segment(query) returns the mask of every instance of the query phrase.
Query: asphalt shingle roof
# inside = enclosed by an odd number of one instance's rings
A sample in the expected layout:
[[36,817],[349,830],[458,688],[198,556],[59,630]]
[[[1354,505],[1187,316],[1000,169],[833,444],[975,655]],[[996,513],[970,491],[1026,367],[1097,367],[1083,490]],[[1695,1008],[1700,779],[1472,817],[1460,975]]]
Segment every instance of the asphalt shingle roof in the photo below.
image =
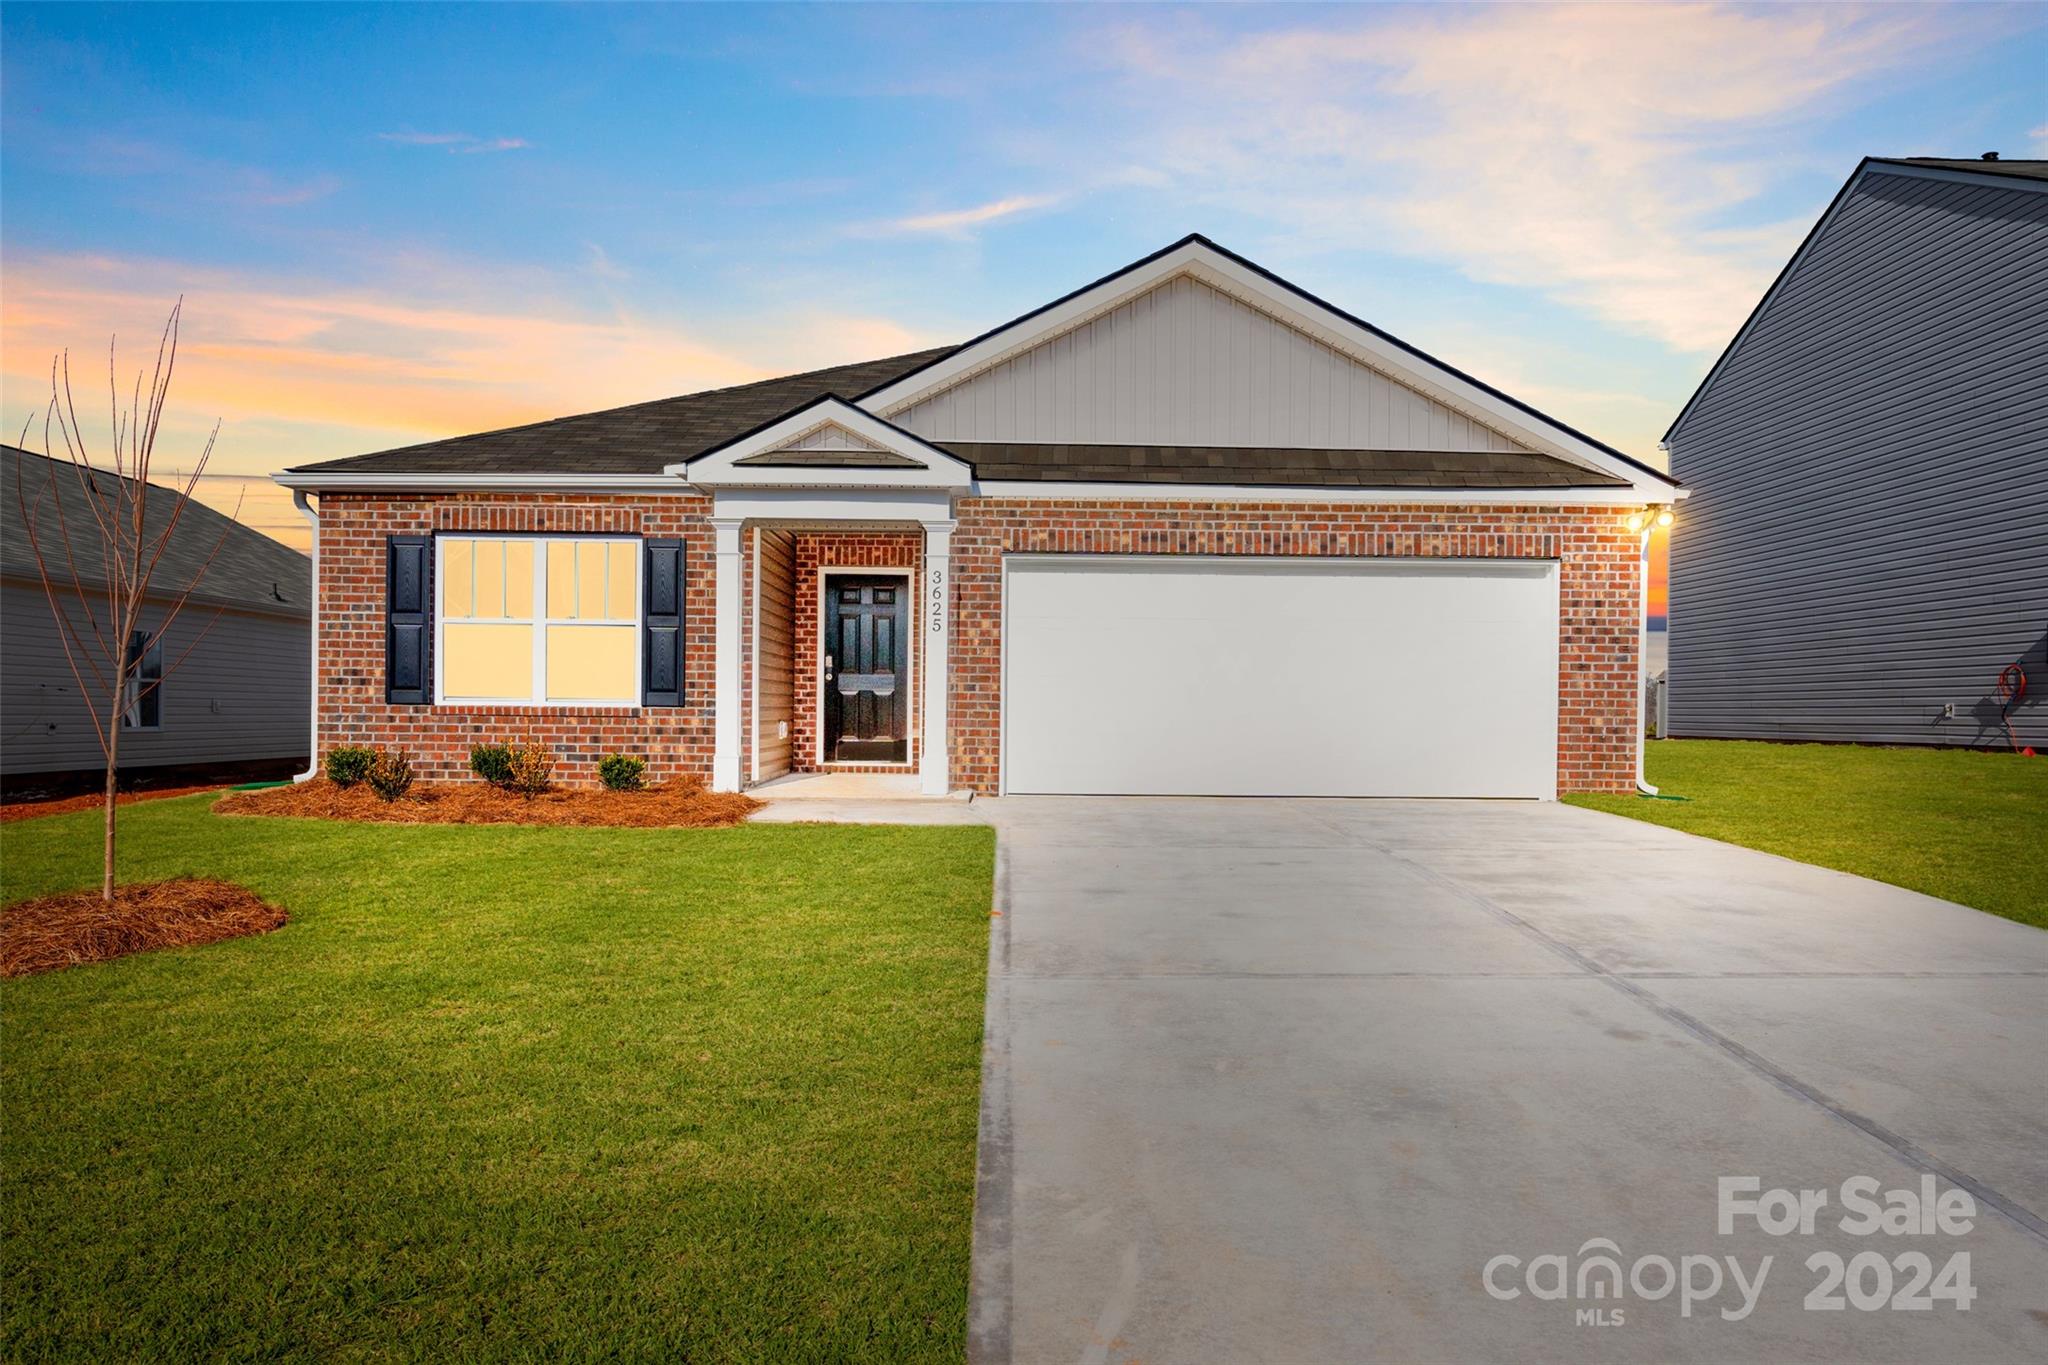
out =
[[[883,386],[951,352],[937,349],[299,467],[293,473],[406,474],[535,474],[580,473],[654,475],[830,394],[857,394]],[[989,479],[1328,487],[1613,487],[1626,482],[1536,453],[1294,449],[1131,445],[938,442]],[[902,467],[916,462],[876,451],[769,452],[741,462],[767,466]]]
[[291,473],[410,474],[507,474],[572,473],[659,475],[667,465],[686,460],[828,394],[854,395],[890,382],[951,352],[951,346],[595,412],[297,467]]
[[[309,615],[311,577],[308,557],[194,500],[186,508],[152,576],[152,596],[179,594],[203,572],[190,600],[246,606],[280,614]],[[36,531],[58,587],[72,583],[72,567],[64,561],[63,540],[68,531],[78,581],[89,587],[106,586],[99,528],[74,464],[8,445],[0,445],[0,572],[11,578],[41,579],[23,514],[24,500],[36,517]],[[144,526],[149,545],[176,509],[177,493],[150,483],[145,494]],[[111,489],[113,473],[96,470],[91,477]],[[62,504],[63,524],[59,523],[51,498]]]

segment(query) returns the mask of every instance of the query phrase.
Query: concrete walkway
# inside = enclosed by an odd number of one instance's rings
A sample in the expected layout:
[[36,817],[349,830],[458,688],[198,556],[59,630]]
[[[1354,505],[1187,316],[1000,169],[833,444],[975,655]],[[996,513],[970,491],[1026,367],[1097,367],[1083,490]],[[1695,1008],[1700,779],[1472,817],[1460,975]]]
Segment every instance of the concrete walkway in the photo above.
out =
[[[1006,908],[993,949],[970,1353],[979,1361],[1714,1360],[2043,1360],[2048,1338],[2048,934],[1897,889],[1604,815],[1537,803],[1011,799],[966,808],[999,828]],[[1809,1309],[1814,1253],[1969,1255],[1972,1307]],[[1539,1299],[1523,1277],[1537,1256],[1562,1256],[1569,1279],[1601,1251],[1630,1269],[1643,1257],[1711,1257],[1725,1287],[1682,1310],[1680,1296]],[[1973,1193],[1978,1213],[1966,1235],[1853,1236],[1839,1230],[1844,1179],[1917,1190],[1924,1173]],[[1829,1191],[1812,1235],[1716,1231],[1718,1177]],[[1746,1317],[1727,1259],[1753,1280],[1764,1256],[1773,1259]],[[1491,1298],[1481,1272],[1496,1256],[1495,1283],[1520,1297]],[[1860,1292],[1875,1298],[1879,1266],[1868,1265]]]

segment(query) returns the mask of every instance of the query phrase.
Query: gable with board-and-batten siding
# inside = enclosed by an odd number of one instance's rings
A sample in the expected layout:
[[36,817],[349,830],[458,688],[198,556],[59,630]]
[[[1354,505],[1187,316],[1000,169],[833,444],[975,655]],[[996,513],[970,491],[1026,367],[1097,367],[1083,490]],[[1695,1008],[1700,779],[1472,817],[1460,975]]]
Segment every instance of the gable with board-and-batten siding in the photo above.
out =
[[1388,377],[1244,302],[1184,273],[890,416],[896,424],[931,441],[1196,445],[1414,451],[1521,451],[1529,448]]
[[778,447],[786,451],[839,451],[864,452],[881,451],[883,447],[836,424],[828,423]]

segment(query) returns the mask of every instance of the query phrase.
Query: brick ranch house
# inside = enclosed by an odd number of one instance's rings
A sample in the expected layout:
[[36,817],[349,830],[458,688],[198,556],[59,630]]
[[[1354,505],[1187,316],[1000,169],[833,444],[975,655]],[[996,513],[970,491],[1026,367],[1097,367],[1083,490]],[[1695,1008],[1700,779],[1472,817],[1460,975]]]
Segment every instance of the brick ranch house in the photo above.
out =
[[963,345],[296,468],[277,476],[316,525],[315,754],[346,743],[405,747],[428,778],[462,777],[470,744],[536,734],[556,750],[564,777],[589,782],[603,753],[642,754],[657,779],[693,774],[731,791],[792,774],[844,769],[914,776],[924,792],[1553,797],[1560,791],[1629,791],[1639,779],[1644,543],[1634,524],[1683,496],[1677,482],[1426,355],[1196,235]]

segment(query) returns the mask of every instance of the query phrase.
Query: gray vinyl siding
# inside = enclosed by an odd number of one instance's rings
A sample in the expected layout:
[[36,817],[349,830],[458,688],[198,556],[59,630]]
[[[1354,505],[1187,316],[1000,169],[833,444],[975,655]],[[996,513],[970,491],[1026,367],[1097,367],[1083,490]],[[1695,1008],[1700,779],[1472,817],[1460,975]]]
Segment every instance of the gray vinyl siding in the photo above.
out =
[[[307,619],[228,610],[216,616],[213,607],[188,606],[171,627],[162,650],[167,677],[162,689],[160,729],[123,731],[119,742],[122,769],[304,757],[308,751],[310,639]],[[96,769],[104,763],[85,698],[81,696],[41,586],[8,581],[0,586],[0,771],[10,775]],[[161,604],[144,616],[149,629],[163,618]],[[176,662],[203,629],[206,634],[182,663]]]
[[1195,279],[1183,275],[954,386],[889,416],[896,424],[932,441],[1271,447],[1424,451],[1517,451],[1525,446],[1359,363],[1272,317]]
[[2029,700],[2013,716],[2022,741],[2048,746],[2048,239],[2048,186],[1943,174],[1907,174],[1872,166],[1848,190],[1669,435],[1673,470],[1693,488],[1672,543],[1668,706],[1674,735],[2004,746],[1994,682],[2003,665],[2022,660],[2030,676]]

